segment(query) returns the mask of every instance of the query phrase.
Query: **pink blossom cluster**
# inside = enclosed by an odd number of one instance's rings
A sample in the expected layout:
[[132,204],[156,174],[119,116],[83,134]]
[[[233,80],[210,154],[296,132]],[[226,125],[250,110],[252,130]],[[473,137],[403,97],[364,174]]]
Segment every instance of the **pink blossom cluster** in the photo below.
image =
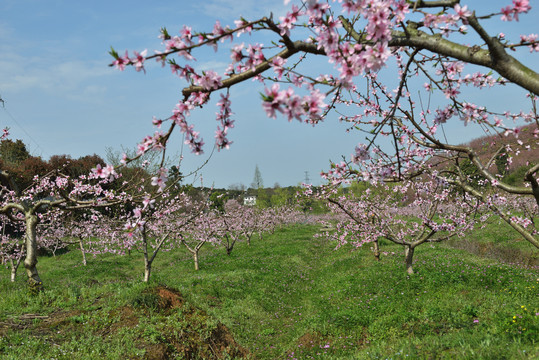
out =
[[8,138],[10,134],[9,135],[9,130],[8,128],[4,128],[2,131],[2,133],[0,137],[0,141],[4,140]]
[[166,187],[168,178],[168,171],[165,167],[161,167],[158,172],[157,176],[152,177],[151,182],[152,185],[158,187],[158,192],[162,192]]
[[156,131],[153,136],[145,136],[141,142],[137,146],[137,155],[142,155],[146,153],[148,151],[152,149],[156,150],[164,148],[165,144],[163,142],[163,133],[159,131]]
[[291,11],[287,12],[286,16],[281,17],[279,18],[280,22],[277,26],[281,29],[280,34],[283,35],[289,36],[290,35],[290,31],[295,27],[295,23],[297,22],[298,18],[301,14],[298,7],[296,5],[292,5]]
[[[162,38],[165,45],[165,52],[177,51],[178,56],[181,56],[187,60],[194,60],[193,56],[189,53],[191,52],[184,49],[187,49],[193,45],[192,38],[193,37],[192,30],[190,27],[184,25],[180,31],[180,36],[167,36],[163,30],[159,38]],[[157,61],[163,61],[164,65],[164,58],[158,58]],[[174,72],[173,64],[171,62],[171,69],[172,67]]]
[[355,152],[352,156],[352,162],[358,165],[360,161],[364,161],[370,158],[370,153],[369,155],[368,147],[364,144],[358,144],[355,148]]
[[269,118],[276,118],[276,112],[279,112],[286,116],[289,121],[296,119],[300,121],[313,124],[318,122],[323,118],[323,114],[327,107],[324,102],[325,96],[316,89],[309,94],[302,97],[296,95],[291,87],[285,90],[280,90],[279,84],[273,84],[271,88],[265,88],[265,94],[262,106]]
[[128,51],[126,51],[123,57],[116,54],[115,59],[112,64],[119,70],[123,71],[127,65],[133,65],[138,73],[142,70],[145,73],[144,63],[146,59],[147,54],[147,50],[144,50],[141,52],[134,51],[134,55],[133,58],[129,58]]
[[101,166],[101,164],[97,164],[95,168],[92,169],[92,173],[90,174],[90,178],[99,178],[104,179],[113,178],[117,176],[117,174],[113,166],[109,164],[108,164],[104,167]]
[[197,75],[193,76],[194,83],[197,85],[201,86],[203,89],[208,90],[212,90],[217,89],[222,85],[221,78],[215,71],[209,70],[204,72],[201,76]]
[[538,34],[530,34],[528,35],[521,35],[520,38],[520,42],[523,43],[529,43],[528,47],[530,50],[530,52],[537,52],[539,51],[539,47]]
[[194,131],[194,125],[189,125],[185,119],[190,115],[190,111],[197,106],[201,106],[208,101],[208,94],[203,92],[199,92],[191,95],[187,100],[178,102],[174,110],[171,118],[175,125],[179,126],[181,132],[185,134],[185,143],[189,145],[192,151],[197,154],[201,154],[204,143],[200,136],[199,132]]
[[232,61],[229,65],[226,71],[226,75],[231,75],[237,73],[241,73],[246,71],[253,70],[259,65],[266,61],[266,58],[263,52],[263,44],[255,43],[257,44],[249,44],[245,49],[245,44],[241,43],[232,47],[230,57]]
[[519,14],[523,13],[527,13],[531,8],[529,4],[529,0],[513,0],[511,5],[505,7],[501,9],[502,15],[501,19],[504,21],[510,21],[514,20],[519,21]]
[[448,106],[443,109],[436,109],[436,114],[433,120],[433,123],[438,125],[439,124],[443,124],[447,122],[454,114],[454,111],[452,106]]
[[231,103],[229,99],[229,94],[227,93],[226,95],[220,94],[221,98],[217,105],[219,107],[219,111],[216,118],[219,123],[217,128],[215,137],[218,150],[225,149],[229,149],[229,147],[232,142],[228,140],[227,136],[229,129],[234,127],[234,120],[231,119],[232,112],[230,108]]

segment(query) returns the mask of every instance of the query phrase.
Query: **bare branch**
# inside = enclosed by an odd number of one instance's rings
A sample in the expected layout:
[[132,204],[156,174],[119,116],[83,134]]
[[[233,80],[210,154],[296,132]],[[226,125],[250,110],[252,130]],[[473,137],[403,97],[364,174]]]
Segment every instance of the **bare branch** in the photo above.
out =
[[407,4],[413,5],[413,9],[422,8],[448,7],[453,7],[457,4],[460,3],[460,0],[439,0],[433,1],[413,0],[406,0]]

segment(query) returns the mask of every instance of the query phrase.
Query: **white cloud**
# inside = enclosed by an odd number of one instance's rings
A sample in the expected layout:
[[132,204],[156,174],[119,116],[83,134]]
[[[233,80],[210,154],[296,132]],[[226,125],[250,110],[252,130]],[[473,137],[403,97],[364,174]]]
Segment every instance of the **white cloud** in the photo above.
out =
[[219,74],[223,74],[229,64],[225,62],[215,61],[208,61],[204,62],[200,62],[196,64],[197,71],[198,70],[206,71],[209,70],[213,70],[217,72]]
[[39,56],[27,57],[21,56],[14,53],[4,53],[0,61],[0,77],[2,80],[0,87],[0,92],[5,93],[20,94],[29,91],[39,90],[60,95],[69,95],[81,88],[93,89],[97,89],[100,85],[92,83],[99,77],[110,75],[112,72],[103,63],[95,61],[70,60],[68,61],[43,61]]

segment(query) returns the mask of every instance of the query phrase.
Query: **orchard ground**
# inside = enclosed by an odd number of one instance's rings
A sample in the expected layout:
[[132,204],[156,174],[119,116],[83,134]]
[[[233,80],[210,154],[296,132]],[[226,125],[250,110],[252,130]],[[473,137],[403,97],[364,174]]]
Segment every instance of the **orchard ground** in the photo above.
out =
[[155,259],[154,274],[149,284],[141,283],[141,255],[134,252],[129,256],[104,255],[89,259],[87,267],[81,265],[81,253],[74,249],[56,257],[41,257],[39,265],[47,288],[37,295],[29,295],[22,270],[15,283],[9,283],[9,270],[0,269],[0,354],[3,359],[39,358],[74,359],[163,359],[167,358],[328,359],[415,359],[419,358],[474,359],[538,359],[539,317],[539,275],[537,254],[530,243],[514,240],[515,233],[503,224],[493,223],[465,239],[418,248],[415,258],[416,275],[405,274],[401,247],[381,241],[382,259],[377,263],[367,245],[353,252],[349,247],[334,251],[334,244],[313,236],[320,228],[310,225],[292,225],[255,239],[250,246],[240,242],[229,257],[222,247],[207,247],[201,250],[200,271],[194,271],[191,256],[184,248],[162,253]]

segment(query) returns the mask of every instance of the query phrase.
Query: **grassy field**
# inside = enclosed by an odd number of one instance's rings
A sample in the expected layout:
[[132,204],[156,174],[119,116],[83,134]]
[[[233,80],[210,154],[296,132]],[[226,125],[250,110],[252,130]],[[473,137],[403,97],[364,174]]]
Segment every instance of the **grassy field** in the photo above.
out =
[[[140,254],[134,253],[130,256],[100,256],[89,260],[88,266],[82,266],[80,253],[74,250],[60,256],[40,258],[38,265],[46,290],[37,295],[30,295],[25,285],[25,275],[21,268],[16,283],[10,283],[8,269],[0,269],[0,359],[163,359],[167,358],[332,359],[539,359],[539,272],[537,267],[502,263],[492,255],[504,244],[499,237],[510,236],[494,225],[475,235],[480,238],[472,241],[484,243],[472,252],[457,243],[420,247],[416,250],[415,275],[409,277],[404,271],[402,249],[384,242],[380,249],[389,253],[376,263],[368,247],[351,252],[348,247],[335,251],[332,244],[313,236],[317,227],[296,225],[254,240],[250,247],[240,242],[229,257],[222,248],[204,247],[201,252],[201,271],[194,271],[191,256],[183,249],[159,254],[153,267],[154,271],[149,285],[141,283],[143,266]],[[535,250],[525,243],[515,242],[508,255],[517,250],[522,263],[533,261]],[[481,248],[490,248],[483,255]]]

